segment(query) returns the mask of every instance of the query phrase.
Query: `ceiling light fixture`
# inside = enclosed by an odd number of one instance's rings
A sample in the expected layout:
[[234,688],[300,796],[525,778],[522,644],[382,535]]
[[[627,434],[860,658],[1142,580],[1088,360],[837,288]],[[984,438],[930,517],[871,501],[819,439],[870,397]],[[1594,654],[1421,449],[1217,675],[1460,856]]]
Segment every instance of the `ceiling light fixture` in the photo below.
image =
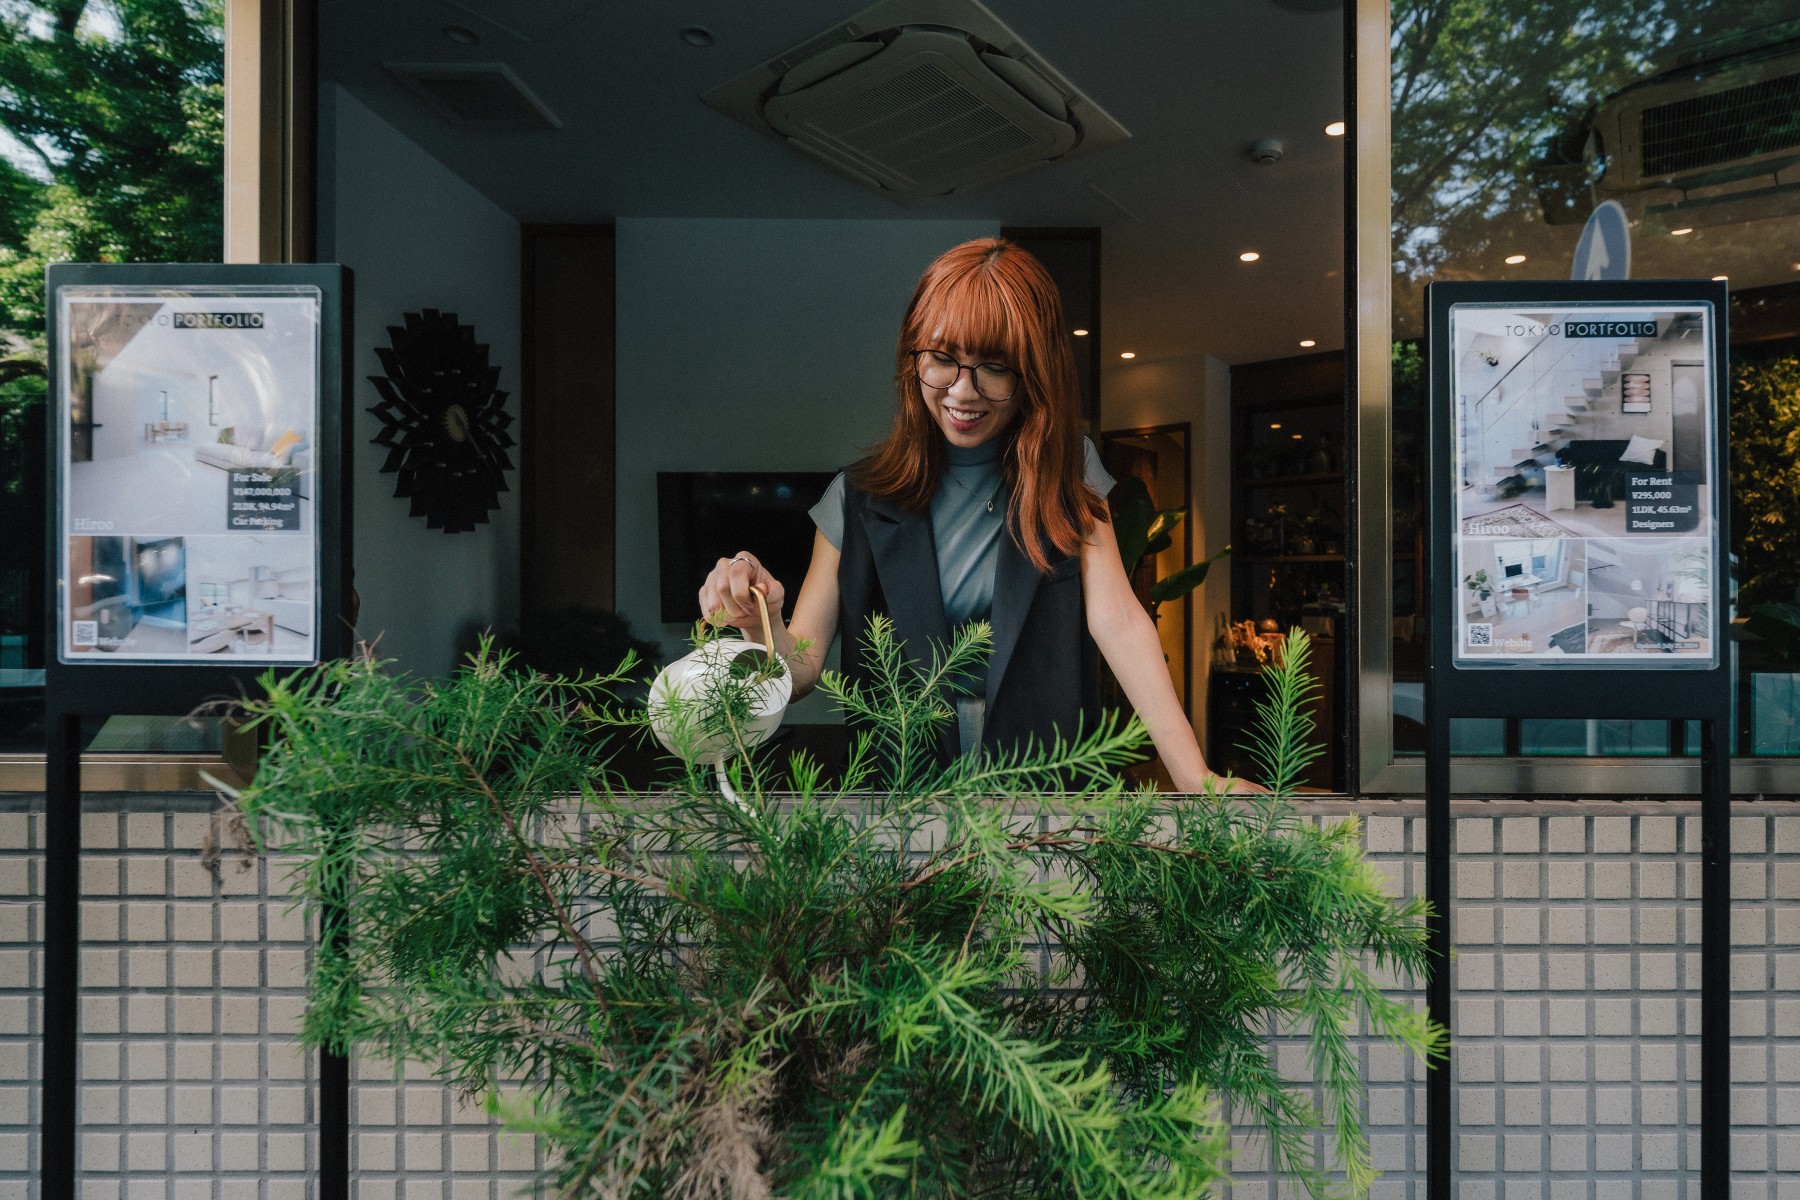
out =
[[1299,345],[1303,348],[1310,348],[1316,346],[1316,340],[1312,339],[1301,339]]
[[1291,435],[1293,440],[1303,440],[1303,434],[1299,433],[1295,433]]
[[1728,275],[1722,274],[1718,274],[1711,277],[1713,281],[1728,281]]
[[1340,120],[1331,122],[1324,127],[1324,132],[1327,136],[1334,137],[1341,137],[1345,135],[1347,126],[1344,121]]
[[475,31],[463,25],[453,24],[442,27],[442,33],[447,39],[459,45],[471,47],[479,45],[481,41],[480,35]]
[[1121,353],[1120,358],[1128,360],[1136,358],[1136,353],[1131,351],[1126,351]]
[[1084,328],[1079,328],[1072,330],[1072,335],[1076,337],[1082,337],[1089,336],[1090,331]]
[[1683,236],[1691,234],[1695,231],[1693,227],[1685,227],[1681,228],[1670,230],[1671,236]]
[[1250,263],[1258,261],[1261,256],[1259,252],[1253,251],[1246,251],[1239,254],[1238,257],[1241,262]]
[[1272,430],[1278,430],[1282,428],[1281,422],[1272,422],[1269,427]]
[[679,32],[680,39],[687,45],[698,48],[708,48],[714,45],[714,35],[704,27],[696,26],[683,27]]
[[1509,265],[1516,265],[1526,261],[1527,256],[1523,254],[1513,254],[1505,257],[1504,262]]

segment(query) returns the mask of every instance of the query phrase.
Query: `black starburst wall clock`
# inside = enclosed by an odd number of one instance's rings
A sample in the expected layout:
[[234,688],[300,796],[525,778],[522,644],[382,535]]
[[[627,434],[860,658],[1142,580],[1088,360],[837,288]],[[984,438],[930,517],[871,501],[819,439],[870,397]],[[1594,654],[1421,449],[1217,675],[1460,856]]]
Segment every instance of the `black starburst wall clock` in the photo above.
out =
[[509,490],[503,473],[515,468],[506,451],[515,444],[507,430],[513,419],[503,408],[508,393],[498,390],[500,368],[489,363],[489,346],[476,342],[474,328],[458,322],[456,314],[429,309],[404,314],[404,325],[389,327],[391,346],[375,348],[386,374],[369,376],[383,401],[367,410],[381,420],[384,429],[371,441],[390,448],[381,472],[398,472],[395,497],[410,499],[410,515],[424,517],[428,528],[441,528],[447,533],[471,531],[500,506],[499,494]]

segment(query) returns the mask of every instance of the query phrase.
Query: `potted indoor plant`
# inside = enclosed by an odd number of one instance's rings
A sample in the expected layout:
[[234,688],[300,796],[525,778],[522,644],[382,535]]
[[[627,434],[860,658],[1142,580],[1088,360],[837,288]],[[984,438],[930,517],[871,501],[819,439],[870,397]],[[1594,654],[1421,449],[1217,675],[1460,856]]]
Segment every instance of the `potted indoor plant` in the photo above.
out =
[[[1144,561],[1169,549],[1173,544],[1173,532],[1189,512],[1185,507],[1165,510],[1156,507],[1144,482],[1136,477],[1128,476],[1117,483],[1108,497],[1114,531],[1126,575],[1132,578]],[[1207,558],[1151,581],[1143,598],[1153,620],[1159,618],[1160,605],[1187,595],[1203,584],[1211,565],[1230,553],[1229,545]]]

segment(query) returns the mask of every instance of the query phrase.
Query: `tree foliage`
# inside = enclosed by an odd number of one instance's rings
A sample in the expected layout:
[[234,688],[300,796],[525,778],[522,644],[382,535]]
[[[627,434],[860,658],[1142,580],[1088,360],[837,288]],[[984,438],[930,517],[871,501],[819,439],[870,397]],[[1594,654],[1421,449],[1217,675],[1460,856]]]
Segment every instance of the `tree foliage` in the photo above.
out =
[[43,270],[52,261],[218,261],[223,227],[223,87],[222,0],[0,0],[0,129],[10,140],[10,153],[0,165],[0,330],[27,359],[42,362]]
[[1791,343],[1772,350],[1740,349],[1732,358],[1730,407],[1732,540],[1740,565],[1739,611],[1762,604],[1792,601],[1800,589],[1800,354]]
[[[1393,0],[1392,15],[1393,222],[1396,268],[1413,279],[1428,279],[1450,258],[1492,259],[1526,214],[1536,219],[1541,207],[1535,183],[1540,166],[1580,172],[1588,120],[1608,96],[1670,64],[1672,54],[1704,42],[1722,50],[1734,34],[1768,42],[1800,31],[1779,29],[1797,19],[1792,0]],[[1582,192],[1595,178],[1573,181]]]
[[[1276,1165],[1323,1189],[1309,1134],[1322,1126],[1355,1192],[1372,1179],[1351,1032],[1364,1027],[1418,1054],[1437,1050],[1441,1034],[1412,1006],[1381,991],[1374,971],[1415,979],[1425,967],[1422,902],[1390,900],[1351,823],[1321,828],[1299,818],[1287,799],[1312,756],[1306,639],[1296,630],[1254,745],[1275,795],[1249,803],[1124,791],[1115,774],[1143,740],[1135,721],[1021,753],[935,765],[929,749],[951,711],[942,694],[987,649],[987,629],[975,625],[926,668],[911,665],[879,618],[870,628],[872,681],[859,687],[829,674],[821,685],[864,726],[838,779],[802,755],[740,759],[727,768],[729,788],[692,758],[658,790],[631,794],[606,769],[613,736],[646,718],[607,707],[604,692],[626,674],[578,683],[521,672],[485,651],[449,680],[419,684],[357,660],[268,681],[268,699],[254,706],[274,741],[242,803],[297,858],[307,906],[325,922],[303,1033],[310,1044],[423,1062],[547,1144],[564,1194],[623,1198],[1116,1197],[1193,1200],[1223,1181],[1228,1140],[1219,1105],[1269,1133]],[[1307,1036],[1324,1112],[1277,1070],[1267,1040],[1276,1021]],[[696,699],[707,710],[748,710],[736,694]],[[1070,794],[1045,790],[1066,777],[1082,781]]]

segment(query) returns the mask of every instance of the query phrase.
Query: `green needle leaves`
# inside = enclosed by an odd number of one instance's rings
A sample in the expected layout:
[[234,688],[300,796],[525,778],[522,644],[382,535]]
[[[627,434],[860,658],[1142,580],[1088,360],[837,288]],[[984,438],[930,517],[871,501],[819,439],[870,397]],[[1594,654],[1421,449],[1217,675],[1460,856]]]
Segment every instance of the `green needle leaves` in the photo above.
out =
[[[1273,676],[1254,748],[1275,795],[1249,802],[1126,791],[1117,778],[1144,738],[1135,722],[941,768],[931,753],[958,679],[986,652],[988,631],[976,625],[925,663],[911,661],[879,619],[868,629],[870,680],[823,682],[859,730],[842,765],[751,749],[728,764],[729,796],[711,772],[675,761],[659,788],[630,791],[608,769],[618,736],[647,733],[648,717],[610,697],[629,672],[598,680],[546,679],[485,650],[451,679],[421,684],[354,660],[275,680],[257,710],[272,745],[241,805],[298,861],[305,904],[324,921],[303,1037],[311,1043],[424,1064],[545,1144],[561,1195],[669,1200],[941,1198],[1183,1200],[1214,1193],[1227,1178],[1230,1134],[1222,1113],[1266,1134],[1275,1165],[1317,1195],[1333,1186],[1310,1148],[1321,1129],[1352,1193],[1371,1182],[1354,1033],[1362,1028],[1420,1055],[1437,1050],[1441,1033],[1375,978],[1416,979],[1426,967],[1422,903],[1390,900],[1348,822],[1324,828],[1299,816],[1288,797],[1311,753],[1305,637],[1295,631]],[[1276,1025],[1307,1038],[1318,1104],[1278,1071],[1268,1038]],[[745,707],[729,679],[714,700],[728,728]]]

